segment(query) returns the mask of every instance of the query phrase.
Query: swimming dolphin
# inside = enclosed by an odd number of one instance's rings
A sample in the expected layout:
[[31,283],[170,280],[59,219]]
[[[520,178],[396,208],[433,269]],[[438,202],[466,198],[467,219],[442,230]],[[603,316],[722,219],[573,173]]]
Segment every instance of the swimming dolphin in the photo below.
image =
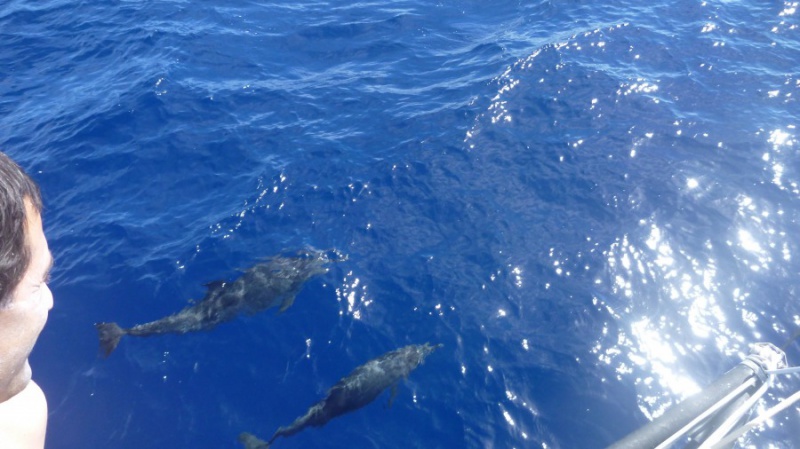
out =
[[411,371],[421,364],[427,356],[443,345],[439,344],[432,346],[427,343],[423,345],[411,345],[389,352],[358,367],[328,390],[326,397],[308,409],[305,415],[296,419],[292,424],[278,429],[268,442],[264,441],[249,433],[242,433],[238,440],[248,449],[267,449],[279,437],[286,437],[297,433],[309,426],[317,427],[322,426],[334,418],[362,407],[373,401],[386,388],[393,387],[389,401],[390,406],[396,394],[397,383],[408,376]]
[[169,333],[183,334],[189,332],[212,329],[220,323],[232,320],[241,312],[254,314],[280,304],[279,312],[283,312],[292,305],[296,296],[306,281],[315,276],[327,272],[326,264],[344,259],[330,259],[326,252],[311,250],[300,250],[296,256],[287,257],[275,256],[246,270],[241,276],[232,282],[216,281],[206,284],[207,290],[202,300],[164,318],[128,328],[122,328],[116,323],[95,323],[99,335],[100,346],[107,358],[125,335],[141,337]]

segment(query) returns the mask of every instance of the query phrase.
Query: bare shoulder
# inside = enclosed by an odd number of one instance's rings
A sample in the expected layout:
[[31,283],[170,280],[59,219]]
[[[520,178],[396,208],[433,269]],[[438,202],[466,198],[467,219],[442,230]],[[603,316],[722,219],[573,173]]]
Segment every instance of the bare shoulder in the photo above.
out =
[[47,420],[47,405],[43,390],[32,380],[21,392],[4,402],[0,403],[0,447],[11,449],[42,449],[44,445]]

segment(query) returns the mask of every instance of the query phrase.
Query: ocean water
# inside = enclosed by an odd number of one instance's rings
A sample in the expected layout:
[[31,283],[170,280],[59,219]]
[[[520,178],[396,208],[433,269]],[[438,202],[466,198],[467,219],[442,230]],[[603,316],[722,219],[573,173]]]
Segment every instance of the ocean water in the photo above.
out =
[[[51,404],[47,448],[237,448],[242,430],[267,437],[300,415],[353,367],[399,346],[427,342],[444,344],[402,384],[390,409],[387,393],[363,409],[275,443],[274,448],[597,448],[610,444],[738,364],[755,341],[786,344],[799,328],[800,216],[800,28],[798,1],[676,1],[391,2],[145,1],[4,0],[0,7],[0,147],[24,166],[44,189],[45,228],[57,263],[51,284],[56,304],[30,362]],[[115,321],[126,327],[168,315],[202,297],[207,282],[231,278],[264,257],[308,247],[338,250],[349,258],[307,283],[290,310],[245,316],[205,333],[125,339],[108,359],[99,358],[94,322]],[[799,414],[795,405],[741,442],[744,448],[800,448]],[[769,406],[800,387],[795,377],[777,383],[759,407]],[[800,345],[787,345],[789,364],[800,361]]]

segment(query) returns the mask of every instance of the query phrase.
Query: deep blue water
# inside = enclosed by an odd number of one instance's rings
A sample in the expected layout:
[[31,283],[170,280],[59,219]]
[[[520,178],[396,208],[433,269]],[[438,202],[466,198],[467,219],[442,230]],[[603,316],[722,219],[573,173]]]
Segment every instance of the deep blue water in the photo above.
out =
[[[786,342],[800,326],[797,279],[800,269],[800,159],[797,127],[800,123],[800,4],[791,1],[419,2],[116,1],[5,0],[0,6],[0,147],[28,169],[44,190],[46,231],[57,263],[51,287],[57,301],[31,362],[50,403],[48,448],[236,448],[239,431],[267,436],[300,415],[350,369],[397,346],[428,341],[445,345],[403,383],[390,410],[387,394],[366,408],[275,443],[275,448],[597,448],[611,443],[737,364],[755,341]],[[244,317],[206,333],[125,340],[109,359],[99,358],[94,322],[117,321],[126,327],[173,313],[203,295],[203,283],[231,278],[263,257],[307,247],[339,250],[350,258],[307,284],[289,311]],[[746,440],[745,447],[799,448],[798,408],[792,408]],[[800,383],[786,378],[771,391],[766,404],[791,394]],[[788,346],[789,363],[800,361],[800,346]]]

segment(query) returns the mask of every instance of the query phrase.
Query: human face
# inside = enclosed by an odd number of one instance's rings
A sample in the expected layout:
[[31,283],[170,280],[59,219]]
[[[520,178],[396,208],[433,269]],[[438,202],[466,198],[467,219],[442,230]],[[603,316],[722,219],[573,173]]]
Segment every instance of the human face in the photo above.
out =
[[41,216],[26,199],[26,240],[30,254],[30,263],[21,281],[14,290],[8,303],[0,308],[0,403],[24,389],[31,378],[31,370],[28,359],[36,341],[44,326],[53,303],[52,293],[46,285],[53,260],[43,230]]

